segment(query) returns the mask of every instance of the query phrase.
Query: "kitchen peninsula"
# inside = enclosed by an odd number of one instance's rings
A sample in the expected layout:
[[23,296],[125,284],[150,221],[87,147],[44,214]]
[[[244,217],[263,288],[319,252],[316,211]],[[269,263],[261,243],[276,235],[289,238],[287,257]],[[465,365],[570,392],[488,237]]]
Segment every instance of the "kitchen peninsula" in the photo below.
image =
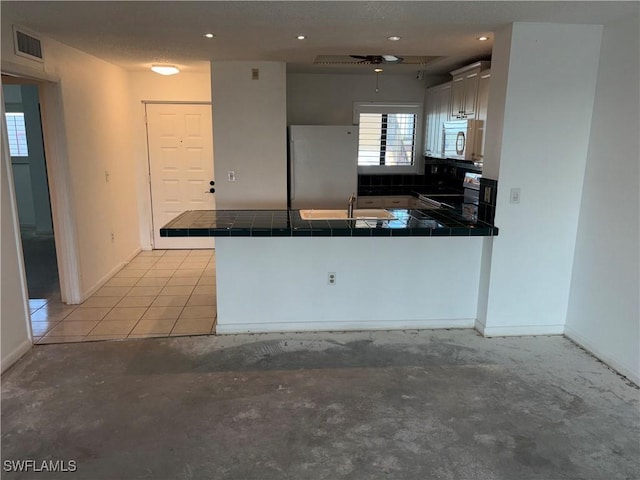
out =
[[477,311],[482,243],[498,233],[497,227],[475,220],[466,220],[454,210],[390,209],[396,220],[302,220],[299,210],[236,210],[186,211],[161,229],[161,236],[215,236],[218,317],[216,333],[425,328],[474,328]]

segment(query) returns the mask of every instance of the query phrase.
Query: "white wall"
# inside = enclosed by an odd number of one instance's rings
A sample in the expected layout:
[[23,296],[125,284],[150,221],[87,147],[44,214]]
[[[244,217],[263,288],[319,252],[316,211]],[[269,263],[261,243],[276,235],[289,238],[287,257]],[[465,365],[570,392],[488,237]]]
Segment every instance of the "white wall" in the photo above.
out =
[[[12,157],[12,169],[14,185],[20,229],[28,230],[35,229],[36,219],[33,194],[33,190],[31,184],[31,169],[29,157]],[[7,112],[20,112],[24,113],[22,94],[20,85],[5,85],[3,87],[3,93],[5,101],[4,107]]]
[[[218,209],[241,208],[275,209],[287,207],[286,97],[286,65],[282,62],[216,61],[211,64],[211,79],[213,110],[213,129],[216,187],[216,204]],[[227,182],[227,171],[235,171],[236,182]],[[253,68],[259,69],[259,80],[252,80]]]
[[635,17],[605,27],[603,37],[594,110],[577,236],[567,318],[566,334],[638,384],[640,384],[640,295],[639,268],[640,262],[639,213],[639,166],[640,150],[638,140],[640,107],[639,18]]
[[151,208],[148,178],[149,171],[148,164],[148,154],[143,101],[154,101],[209,102],[211,98],[211,92],[210,73],[182,73],[171,76],[164,76],[150,72],[130,72],[129,76],[130,88],[130,106],[131,110],[134,157],[136,176],[138,213],[140,221],[140,243],[143,249],[147,250],[151,249],[152,227]]
[[34,211],[34,222],[36,233],[43,234],[53,234],[53,228],[51,216],[45,156],[41,126],[39,93],[37,85],[21,85],[23,113],[24,111],[28,146],[28,156],[30,179],[30,188],[32,192]]
[[[500,50],[509,54],[508,62],[498,58],[492,65],[492,77],[506,78],[500,151],[489,150],[484,163],[499,162],[499,181],[495,223],[501,231],[493,241],[486,317],[478,325],[485,335],[563,334],[566,317],[583,179],[588,148],[602,30],[601,26],[515,23],[509,28],[495,33],[496,42],[500,44],[502,35],[510,36],[510,48]],[[509,204],[510,188],[521,188],[521,203]],[[490,102],[496,102],[496,89],[492,85]],[[492,126],[491,135],[497,134]]]
[[497,180],[499,175],[503,130],[504,132],[505,106],[508,78],[513,25],[511,24],[502,29],[494,38],[491,62],[491,76],[489,84],[489,100],[487,108],[487,114],[485,136],[485,153],[482,171],[483,177]]
[[60,76],[71,183],[74,200],[83,291],[89,294],[103,283],[132,255],[139,249],[139,237],[135,169],[132,152],[131,117],[129,105],[129,88],[127,71],[59,43],[47,49],[47,59],[55,73]]
[[[30,349],[32,344],[29,326],[29,313],[27,303],[26,283],[19,236],[17,210],[14,201],[11,167],[11,160],[9,155],[6,130],[6,126],[3,121],[0,129],[2,133],[0,170],[0,199],[1,207],[0,218],[1,222],[0,245],[1,249],[0,266],[2,280],[0,284],[0,327],[1,369],[3,371],[17,361],[24,353]],[[4,101],[0,110],[2,118],[4,118]]]
[[353,125],[353,102],[424,102],[425,90],[424,82],[416,79],[415,75],[393,75],[382,73],[379,78],[379,92],[375,93],[375,75],[372,70],[370,74],[365,75],[343,74],[287,74],[287,125]]
[[[11,19],[2,15],[2,67],[4,71],[32,72],[36,77],[58,81],[57,93],[61,103],[55,106],[57,119],[54,129],[62,133],[56,141],[64,158],[57,158],[55,163],[68,169],[69,186],[72,209],[72,224],[76,230],[76,254],[80,272],[79,286],[80,300],[91,294],[139,250],[139,236],[136,185],[136,171],[132,152],[131,117],[128,74],[125,70],[55,41],[44,37],[43,42],[46,64],[42,65],[14,55],[12,51]],[[60,185],[49,185],[55,198],[53,190]]]
[[3,92],[5,105],[13,103],[14,104],[22,104],[22,94],[20,85],[16,85],[12,84],[8,85],[4,83],[2,87]]
[[[476,317],[482,237],[289,237],[267,238],[245,237],[218,237],[216,243],[216,265],[218,309],[217,333],[281,331],[428,328],[472,328]],[[327,285],[328,272],[336,272],[336,285]]]

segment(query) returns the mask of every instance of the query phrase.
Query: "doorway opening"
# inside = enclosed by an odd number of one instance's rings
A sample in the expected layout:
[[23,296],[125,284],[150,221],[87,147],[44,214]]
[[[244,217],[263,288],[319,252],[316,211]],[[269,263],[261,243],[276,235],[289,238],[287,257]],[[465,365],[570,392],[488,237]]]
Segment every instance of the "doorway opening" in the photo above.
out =
[[34,312],[50,302],[61,303],[60,285],[49,189],[48,176],[42,129],[38,83],[18,78],[3,75],[2,80],[6,122],[9,139],[9,146],[21,237],[30,308]]

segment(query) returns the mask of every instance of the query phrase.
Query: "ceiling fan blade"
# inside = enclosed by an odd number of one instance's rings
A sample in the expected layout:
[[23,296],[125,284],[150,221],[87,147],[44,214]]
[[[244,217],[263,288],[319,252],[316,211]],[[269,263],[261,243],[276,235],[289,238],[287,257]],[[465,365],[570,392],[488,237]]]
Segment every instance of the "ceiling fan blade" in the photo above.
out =
[[356,55],[350,55],[350,57],[357,59],[366,60],[370,60],[370,56]]

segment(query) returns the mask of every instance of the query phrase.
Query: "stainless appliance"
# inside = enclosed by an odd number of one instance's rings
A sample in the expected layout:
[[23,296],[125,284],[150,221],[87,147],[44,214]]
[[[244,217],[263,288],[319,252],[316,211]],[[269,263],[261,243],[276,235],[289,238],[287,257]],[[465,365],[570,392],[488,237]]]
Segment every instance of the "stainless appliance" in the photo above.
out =
[[460,160],[472,160],[473,130],[472,128],[473,124],[473,120],[456,120],[452,121],[444,122],[444,132],[443,153],[445,158]]
[[351,194],[357,191],[358,126],[319,126],[297,125],[289,127],[289,199],[290,209],[317,209],[346,208]]
[[465,219],[473,221],[477,220],[479,198],[480,182],[481,174],[468,172],[465,175],[463,182],[463,188],[464,192],[462,208],[462,214]]

